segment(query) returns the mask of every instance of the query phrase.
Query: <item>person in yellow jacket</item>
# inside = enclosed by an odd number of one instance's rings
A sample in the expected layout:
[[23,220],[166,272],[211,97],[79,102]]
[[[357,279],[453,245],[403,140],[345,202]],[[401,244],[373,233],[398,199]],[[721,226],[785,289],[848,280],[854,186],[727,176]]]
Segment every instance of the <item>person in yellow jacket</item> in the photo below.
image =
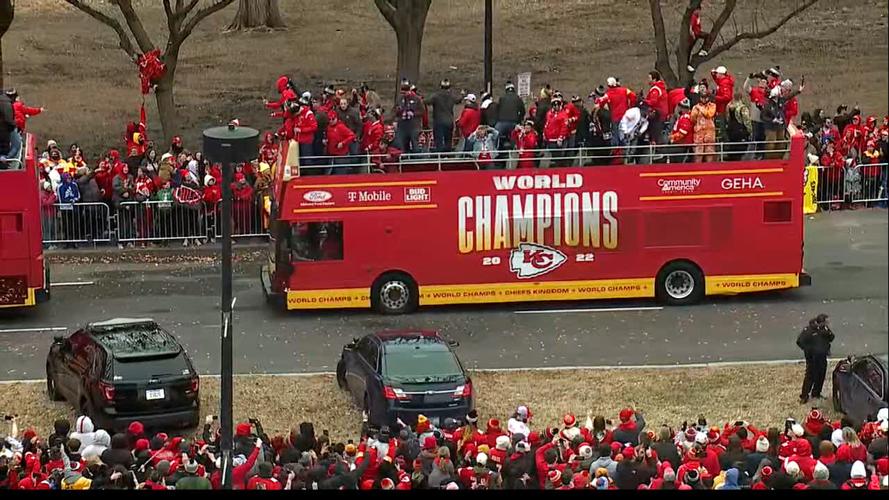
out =
[[[64,465],[64,475],[60,485],[62,490],[86,490],[90,489],[92,481],[82,475],[80,471],[73,468],[69,458],[65,452],[63,445],[59,445]],[[79,464],[74,465],[79,466]]]

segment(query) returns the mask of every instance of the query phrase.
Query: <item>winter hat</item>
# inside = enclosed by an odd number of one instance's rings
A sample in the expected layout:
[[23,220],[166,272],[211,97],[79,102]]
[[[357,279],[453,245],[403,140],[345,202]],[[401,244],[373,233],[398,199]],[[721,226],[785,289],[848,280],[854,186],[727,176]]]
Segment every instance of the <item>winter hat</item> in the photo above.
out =
[[771,98],[775,98],[780,96],[781,92],[781,88],[779,86],[775,86],[770,92],[769,97]]
[[610,87],[617,87],[618,85],[617,79],[614,77],[608,77],[606,81],[606,84]]
[[589,444],[584,442],[580,446],[578,449],[578,453],[586,460],[591,459],[593,454],[592,448]]
[[51,188],[52,186],[50,181],[44,181],[43,184],[43,189],[48,191],[52,189]]
[[697,432],[695,438],[695,442],[701,445],[706,445],[708,442],[708,438],[706,433],[702,432]]
[[555,486],[560,485],[561,483],[562,473],[557,469],[552,469],[547,474],[547,479]]
[[535,431],[531,431],[528,437],[528,443],[531,445],[535,445],[540,442],[540,440],[539,433]]
[[768,69],[765,72],[766,75],[778,78],[781,76],[780,70],[780,66],[776,66]]
[[889,421],[889,408],[882,408],[878,411],[877,416],[877,421]]
[[476,457],[476,463],[480,466],[484,466],[487,464],[488,456],[485,452],[480,452]]
[[516,444],[515,448],[518,453],[529,453],[531,448],[530,445],[527,441],[521,441]]
[[[472,423],[476,423],[478,420],[478,415],[477,410],[473,409],[467,414],[466,418],[467,422]],[[474,99],[470,102],[474,102],[474,100],[475,96],[471,94],[467,97],[468,100],[470,96]]]
[[676,476],[675,472],[672,468],[668,468],[664,470],[663,476],[663,480],[667,482],[672,482],[676,480]]
[[710,443],[715,443],[719,441],[720,439],[718,428],[712,427],[708,430],[707,434],[707,438]]
[[818,408],[813,408],[807,416],[805,423],[805,430],[811,434],[816,436],[820,433],[824,423],[824,418],[822,413]]
[[516,90],[516,88],[514,84],[510,81],[508,81],[505,86],[505,91],[508,92],[512,92]]
[[527,406],[522,405],[522,406],[517,407],[516,411],[516,415],[523,420],[527,420],[530,416],[530,412]]
[[564,425],[569,428],[574,427],[577,423],[576,417],[572,414],[568,414],[564,415],[563,420]]
[[426,432],[430,429],[430,424],[428,418],[424,415],[420,414],[418,418],[416,426],[416,430],[417,434],[422,434]]
[[760,436],[756,442],[756,452],[761,453],[766,453],[770,446],[768,439],[764,436]]
[[138,439],[135,443],[134,447],[134,451],[137,452],[150,449],[149,448],[150,444],[149,440],[142,438],[143,439]]
[[[185,472],[190,474],[194,474],[197,473],[198,467],[199,466],[198,462],[192,460],[185,464]],[[260,468],[262,465],[264,464],[260,464]]]
[[697,483],[700,479],[700,473],[695,469],[691,469],[686,472],[684,478],[686,483],[690,484]]
[[477,98],[475,94],[469,93],[464,99],[464,100],[471,103],[475,103],[477,100]]
[[424,440],[423,445],[423,449],[428,450],[435,450],[437,447],[437,443],[436,439],[432,436],[427,436]]
[[458,490],[460,489],[458,484],[455,482],[451,481],[446,485],[445,490]]
[[688,427],[690,428],[687,428],[684,434],[685,440],[688,442],[694,442],[696,437],[697,431],[692,427]]
[[800,468],[797,462],[791,461],[786,463],[785,468],[785,472],[789,475],[794,477],[800,475]]
[[624,409],[620,411],[619,416],[620,421],[623,422],[628,422],[631,418],[633,414],[633,410],[629,408],[624,408]]
[[715,69],[715,73],[717,74],[724,75],[727,73],[727,70],[725,66],[720,66]]
[[866,477],[866,469],[864,463],[861,461],[855,461],[852,466],[850,474],[850,477],[854,479],[860,479]]
[[831,441],[835,447],[839,448],[844,442],[842,434],[842,428],[837,428],[832,432],[831,437]]
[[813,474],[814,479],[819,480],[829,480],[829,469],[820,461],[816,463]]
[[804,428],[799,424],[794,423],[791,429],[791,430],[795,437],[802,437],[804,434]]
[[594,480],[592,484],[595,489],[600,490],[607,490],[609,486],[609,482],[607,477],[599,477]]
[[496,438],[496,444],[495,448],[501,451],[505,451],[509,448],[510,442],[510,437],[503,435]]
[[383,478],[380,482],[380,485],[381,489],[386,490],[393,490],[395,486],[394,482],[391,478],[385,477],[387,478]]
[[236,437],[246,437],[250,435],[251,431],[251,424],[243,422],[236,425]]
[[216,183],[215,178],[211,174],[207,174],[204,178],[204,185],[209,186],[210,186]]
[[632,446],[627,446],[623,449],[622,454],[625,459],[632,460],[635,458],[635,448]]
[[791,89],[793,85],[793,81],[789,79],[786,79],[781,82],[780,86],[786,89]]
[[57,147],[57,142],[54,140],[48,140],[47,145],[47,149],[51,149],[52,148]]

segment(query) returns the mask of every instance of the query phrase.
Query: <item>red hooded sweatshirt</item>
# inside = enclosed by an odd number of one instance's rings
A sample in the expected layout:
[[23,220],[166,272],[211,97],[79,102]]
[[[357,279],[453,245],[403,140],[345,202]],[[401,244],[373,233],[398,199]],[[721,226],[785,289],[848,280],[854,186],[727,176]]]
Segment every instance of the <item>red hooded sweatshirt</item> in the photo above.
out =
[[364,124],[362,137],[360,147],[363,152],[370,153],[374,152],[378,148],[384,133],[384,127],[381,121],[378,120],[373,122],[368,121]]
[[511,138],[516,147],[519,151],[519,160],[517,168],[522,169],[531,168],[535,167],[533,160],[536,154],[533,150],[538,149],[538,135],[533,129],[528,133],[515,129],[511,134]]
[[558,111],[552,107],[547,113],[544,129],[544,139],[548,142],[564,141],[570,133],[568,122],[569,117],[568,112],[564,109]]
[[14,120],[19,131],[24,132],[27,118],[39,115],[42,112],[40,108],[36,108],[27,106],[21,101],[19,100],[13,103]]
[[276,87],[281,97],[276,101],[267,103],[266,108],[273,110],[278,110],[289,100],[293,100],[297,99],[295,92],[287,86],[289,79],[285,76],[280,76],[276,83]]
[[[652,109],[656,111],[658,119],[665,120],[670,114],[670,104],[665,82],[663,80],[653,81],[645,99],[645,103]],[[684,88],[682,92],[684,97]]]
[[725,113],[727,106],[733,99],[735,81],[733,76],[728,72],[720,78],[714,77],[717,87],[714,99],[716,105],[717,113],[720,115]]
[[356,137],[354,133],[342,122],[337,120],[336,123],[331,123],[327,129],[327,154],[331,156],[346,156],[349,152],[350,144],[355,141]]
[[314,115],[309,106],[302,106],[299,112],[293,120],[293,126],[299,129],[299,133],[295,133],[295,137],[298,143],[303,144],[313,144],[315,133],[318,129],[318,124]]
[[635,93],[623,86],[609,87],[604,97],[600,99],[600,103],[608,105],[611,112],[611,119],[613,123],[619,123],[628,109],[636,104],[637,98]]
[[814,480],[813,474],[817,461],[812,456],[811,444],[806,440],[801,440],[796,447],[796,453],[789,458],[788,462],[795,462],[799,465],[801,473],[805,476],[807,482]]
[[476,107],[466,105],[464,108],[460,116],[457,121],[457,125],[460,129],[462,136],[467,139],[476,131],[481,122],[481,115],[479,109]]

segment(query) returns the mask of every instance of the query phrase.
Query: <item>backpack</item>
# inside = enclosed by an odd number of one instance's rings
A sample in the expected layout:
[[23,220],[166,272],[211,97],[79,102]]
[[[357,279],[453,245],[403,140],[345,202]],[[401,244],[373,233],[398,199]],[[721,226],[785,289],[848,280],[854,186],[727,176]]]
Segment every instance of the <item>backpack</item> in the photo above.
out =
[[727,132],[730,140],[735,142],[747,139],[749,136],[749,131],[745,125],[738,119],[736,112],[737,112],[737,108],[729,108],[727,124]]
[[783,125],[784,121],[784,114],[783,105],[779,102],[773,99],[768,99],[762,110],[761,117],[765,123]]

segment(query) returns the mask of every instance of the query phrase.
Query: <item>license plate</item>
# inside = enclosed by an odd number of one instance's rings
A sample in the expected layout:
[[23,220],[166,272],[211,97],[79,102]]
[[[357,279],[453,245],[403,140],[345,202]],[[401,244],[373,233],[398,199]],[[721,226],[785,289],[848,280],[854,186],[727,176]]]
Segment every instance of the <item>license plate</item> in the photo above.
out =
[[146,390],[146,400],[161,400],[165,398],[164,389],[157,389],[153,390]]

